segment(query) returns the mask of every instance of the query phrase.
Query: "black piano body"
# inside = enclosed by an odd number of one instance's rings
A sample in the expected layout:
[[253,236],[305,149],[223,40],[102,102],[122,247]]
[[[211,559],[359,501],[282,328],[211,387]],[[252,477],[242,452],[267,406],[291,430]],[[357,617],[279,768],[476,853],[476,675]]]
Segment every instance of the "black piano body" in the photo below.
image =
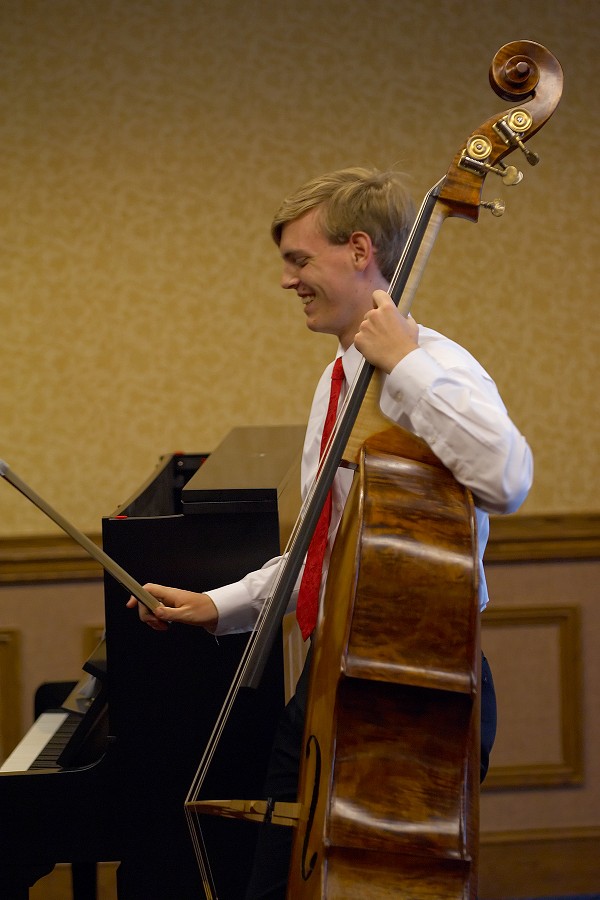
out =
[[[125,605],[126,591],[106,574],[105,579],[107,728],[97,760],[61,768],[0,774],[0,896],[10,898],[2,889],[3,872],[48,867],[60,862],[118,861],[118,900],[195,900],[202,896],[201,882],[184,812],[184,800],[249,636],[244,634],[215,638],[202,629],[173,625],[164,634],[148,629]],[[177,454],[162,458],[152,475],[127,502],[103,520],[103,549],[139,581],[171,584],[200,591],[237,580],[281,551],[299,506],[299,466],[303,429],[297,425],[234,429],[212,454]],[[211,767],[201,796],[216,798],[260,797],[264,772],[275,726],[284,702],[282,646],[275,645],[259,690],[243,692]],[[221,900],[238,900],[243,894],[257,832],[255,825],[208,817],[202,831]]]

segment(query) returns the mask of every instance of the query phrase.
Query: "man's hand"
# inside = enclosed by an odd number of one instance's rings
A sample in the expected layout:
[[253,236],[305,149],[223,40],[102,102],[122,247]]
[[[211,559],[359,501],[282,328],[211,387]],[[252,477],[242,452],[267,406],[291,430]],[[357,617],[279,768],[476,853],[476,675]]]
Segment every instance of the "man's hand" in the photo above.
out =
[[127,602],[127,608],[135,609],[137,605],[140,619],[154,629],[163,631],[167,630],[169,622],[177,622],[204,627],[211,632],[215,631],[218,621],[218,612],[214,603],[208,595],[150,583],[143,587],[164,605],[157,608],[154,614],[150,613],[135,597],[131,596]]
[[418,325],[410,316],[406,318],[399,311],[389,295],[384,290],[376,290],[373,295],[374,308],[366,313],[354,341],[356,347],[365,357],[375,367],[389,374],[403,358],[418,347]]

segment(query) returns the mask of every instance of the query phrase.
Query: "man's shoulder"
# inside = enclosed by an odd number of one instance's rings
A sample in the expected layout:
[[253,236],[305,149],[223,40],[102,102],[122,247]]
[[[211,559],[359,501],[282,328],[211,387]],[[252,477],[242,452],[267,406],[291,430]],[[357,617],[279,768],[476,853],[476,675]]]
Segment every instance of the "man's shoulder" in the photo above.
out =
[[433,329],[419,324],[419,346],[427,352],[438,361],[446,366],[475,368],[487,375],[483,367],[467,349],[456,341]]

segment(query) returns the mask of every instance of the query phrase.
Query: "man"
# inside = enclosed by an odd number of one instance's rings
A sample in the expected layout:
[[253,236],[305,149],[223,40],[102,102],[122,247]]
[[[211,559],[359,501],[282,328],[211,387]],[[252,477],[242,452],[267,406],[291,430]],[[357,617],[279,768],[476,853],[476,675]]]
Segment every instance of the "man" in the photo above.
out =
[[[488,598],[481,562],[489,531],[488,514],[514,512],[526,497],[532,478],[532,460],[528,445],[509,418],[493,381],[468,352],[443,336],[402,316],[386,292],[415,215],[401,175],[352,167],[310,181],[283,202],[272,223],[272,234],[283,258],[282,288],[297,292],[309,330],[337,336],[343,377],[341,399],[353,379],[363,356],[383,373],[380,408],[391,420],[424,439],[457,480],[472,491],[476,507],[481,575],[479,608],[484,609]],[[164,604],[153,617],[140,607],[140,616],[152,627],[165,630],[168,621],[201,625],[217,635],[252,629],[274,578],[279,560],[271,560],[241,581],[203,594],[150,584],[145,587]],[[284,800],[295,800],[307,684],[307,665],[283,718],[270,765],[266,796]],[[263,833],[248,898],[284,898],[289,850],[289,829],[273,828]],[[334,364],[329,364],[317,386],[303,447],[302,490],[305,497],[316,474]],[[339,468],[334,480],[326,545],[320,575],[320,597],[324,593],[330,553],[353,477],[351,470]],[[484,660],[482,700],[482,779],[495,733],[495,698],[489,669]],[[300,578],[289,604],[293,606],[300,590]],[[132,597],[127,604],[134,609],[138,602]]]

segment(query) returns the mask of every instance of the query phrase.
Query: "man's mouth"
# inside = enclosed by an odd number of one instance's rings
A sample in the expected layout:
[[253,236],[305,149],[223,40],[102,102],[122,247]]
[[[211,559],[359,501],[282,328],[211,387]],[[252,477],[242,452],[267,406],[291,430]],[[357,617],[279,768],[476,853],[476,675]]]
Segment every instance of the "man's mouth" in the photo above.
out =
[[302,303],[305,308],[314,298],[314,295],[310,294],[312,295],[299,295]]

